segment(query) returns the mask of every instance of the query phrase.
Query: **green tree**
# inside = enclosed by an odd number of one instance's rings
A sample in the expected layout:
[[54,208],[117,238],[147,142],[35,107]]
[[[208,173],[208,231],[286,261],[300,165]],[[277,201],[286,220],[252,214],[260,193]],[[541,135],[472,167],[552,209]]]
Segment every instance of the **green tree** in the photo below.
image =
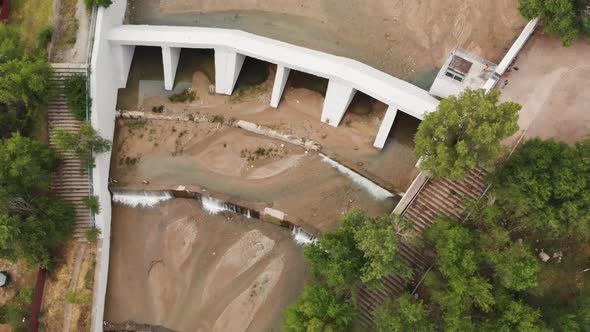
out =
[[61,129],[54,130],[53,137],[55,144],[60,148],[69,151],[74,152],[83,163],[87,167],[91,168],[95,166],[95,160],[93,154],[99,154],[109,151],[111,147],[111,142],[101,137],[91,125],[89,122],[83,122],[78,132],[71,132]]
[[59,198],[51,196],[40,196],[31,201],[29,209],[16,211],[6,207],[0,209],[0,257],[14,261],[20,258],[24,258],[30,266],[37,266],[47,268],[51,268],[53,261],[50,250],[57,247],[67,240],[73,231],[75,220],[75,210],[71,204]]
[[356,316],[356,311],[353,305],[349,303],[340,295],[333,290],[323,285],[307,285],[302,294],[295,303],[288,307],[285,312],[284,326],[287,331],[298,332],[327,332],[344,331],[350,328],[351,324]]
[[508,213],[512,213],[525,229],[530,229],[554,238],[566,235],[570,235],[582,238],[590,238],[590,178],[584,175],[590,174],[590,164],[587,158],[589,144],[585,141],[578,144],[576,148],[570,146],[565,143],[552,140],[531,139],[522,144],[509,159],[491,174],[491,180],[494,184],[493,192],[497,199],[497,204]]
[[543,21],[545,31],[561,36],[561,39],[564,46],[570,46],[576,40],[580,27],[583,27],[583,19],[585,16],[581,10],[578,14],[573,0],[519,0],[518,9],[521,15],[527,19],[539,18]]
[[539,310],[536,310],[524,303],[519,301],[511,301],[508,303],[503,305],[501,314],[495,318],[486,320],[482,325],[482,330],[492,332],[513,332],[546,331],[550,331],[541,319],[541,314]]
[[305,247],[304,254],[314,275],[339,290],[348,289],[359,282],[372,286],[380,286],[380,278],[395,272],[404,278],[410,278],[411,270],[401,258],[399,246],[401,235],[407,236],[411,225],[404,221],[400,221],[399,217],[389,216],[374,219],[368,217],[360,210],[353,210],[343,217],[337,229],[323,234],[317,242]]
[[21,58],[24,49],[22,39],[20,34],[17,30],[12,27],[5,24],[0,24],[0,64],[16,58]]
[[415,143],[414,155],[418,158],[423,158],[419,168],[430,171],[434,176],[441,176],[456,180],[462,179],[468,171],[479,166],[489,166],[507,150],[500,142],[516,132],[518,128],[517,122],[520,105],[512,102],[498,103],[500,92],[494,89],[487,95],[484,90],[473,90],[467,89],[457,97],[452,96],[442,100],[437,111],[427,114],[419,126],[414,139]]
[[59,163],[58,155],[46,145],[33,139],[20,136],[19,134],[13,134],[12,138],[3,140],[0,144],[0,192],[4,193],[11,198],[32,196],[36,193],[48,191],[52,178],[51,173],[55,171]]
[[530,250],[524,243],[517,242],[512,244],[507,248],[501,251],[488,253],[489,260],[501,285],[509,289],[519,291],[534,287],[538,284],[537,276],[540,269],[539,263]]
[[17,59],[13,59],[0,64],[0,104],[4,104],[10,107],[22,103],[26,108],[30,117],[34,116],[39,109],[45,106],[51,97],[54,91],[54,87],[52,83],[53,71],[45,55],[39,55],[31,58],[26,57]]
[[378,332],[397,332],[412,331],[421,332],[436,331],[435,326],[429,316],[429,314],[421,300],[415,301],[412,299],[412,295],[408,293],[404,293],[394,301],[388,300],[381,306],[375,310],[374,319],[375,327]]

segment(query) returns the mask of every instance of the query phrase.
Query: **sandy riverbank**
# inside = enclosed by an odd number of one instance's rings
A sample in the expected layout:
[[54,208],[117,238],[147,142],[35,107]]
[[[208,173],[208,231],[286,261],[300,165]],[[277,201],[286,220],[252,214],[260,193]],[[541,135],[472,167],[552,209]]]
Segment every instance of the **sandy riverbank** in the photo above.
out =
[[105,313],[105,320],[116,322],[132,319],[137,322],[161,326],[178,331],[267,331],[280,329],[282,312],[286,306],[294,300],[302,289],[306,278],[306,268],[303,260],[301,248],[294,243],[288,230],[236,215],[210,215],[203,211],[197,201],[185,199],[175,199],[151,208],[131,208],[115,204],[113,209],[111,257]]

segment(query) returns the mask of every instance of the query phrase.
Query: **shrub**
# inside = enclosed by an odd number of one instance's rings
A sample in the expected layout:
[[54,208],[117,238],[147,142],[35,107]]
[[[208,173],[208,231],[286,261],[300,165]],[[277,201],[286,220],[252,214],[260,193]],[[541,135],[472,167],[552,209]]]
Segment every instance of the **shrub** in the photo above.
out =
[[91,228],[85,231],[85,237],[87,241],[91,243],[95,243],[98,239],[101,234],[101,230],[95,226],[92,226]]
[[181,92],[176,94],[174,94],[169,97],[169,101],[173,103],[179,103],[190,102],[194,101],[197,97],[195,92],[188,89],[186,89]]
[[111,147],[111,142],[101,137],[91,125],[89,122],[84,122],[81,126],[79,132],[74,133],[61,129],[54,130],[53,136],[56,146],[65,150],[74,152],[87,168],[93,168],[95,165],[95,160],[93,153],[99,154],[109,151]]
[[152,112],[157,113],[162,113],[164,110],[164,106],[162,105],[158,105],[160,106],[156,106],[152,107]]
[[39,32],[37,36],[38,47],[41,49],[46,49],[49,44],[51,41],[52,36],[53,32],[53,28],[51,27],[47,27],[39,31]]
[[79,120],[83,120],[86,119],[87,100],[86,81],[86,76],[81,74],[78,74],[67,77],[64,81],[64,91],[69,109],[72,114]]
[[90,209],[92,214],[98,214],[100,211],[100,206],[99,201],[97,196],[87,196],[89,197],[84,197],[83,201],[84,205]]
[[101,6],[107,8],[112,4],[112,0],[85,0],[85,1],[87,8],[91,8],[95,6]]

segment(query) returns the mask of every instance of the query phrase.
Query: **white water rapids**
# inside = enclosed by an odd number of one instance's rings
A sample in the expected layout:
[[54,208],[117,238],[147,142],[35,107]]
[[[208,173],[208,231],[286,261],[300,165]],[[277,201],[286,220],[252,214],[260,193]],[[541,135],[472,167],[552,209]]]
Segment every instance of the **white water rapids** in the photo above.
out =
[[123,204],[132,207],[153,207],[161,202],[169,200],[173,198],[172,193],[165,191],[113,191],[112,196],[112,201],[114,202]]

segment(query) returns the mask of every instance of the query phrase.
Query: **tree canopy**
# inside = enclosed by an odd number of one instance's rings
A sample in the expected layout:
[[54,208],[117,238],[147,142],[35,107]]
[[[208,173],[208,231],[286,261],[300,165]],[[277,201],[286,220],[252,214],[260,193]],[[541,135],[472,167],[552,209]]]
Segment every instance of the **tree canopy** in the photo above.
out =
[[58,156],[46,145],[29,138],[23,137],[16,133],[10,138],[0,142],[0,257],[12,260],[23,258],[32,266],[51,267],[53,261],[51,257],[50,250],[62,243],[72,234],[75,218],[75,211],[72,205],[50,194],[49,189],[52,178],[52,173],[58,165]]
[[397,216],[385,216],[378,218],[367,217],[361,210],[353,210],[341,219],[339,229],[322,234],[318,242],[305,247],[304,254],[310,265],[312,273],[323,280],[329,285],[338,289],[347,289],[360,282],[372,286],[379,286],[381,278],[391,273],[395,273],[406,279],[411,276],[411,270],[402,259],[400,255],[400,235],[411,231],[411,224]]
[[409,293],[404,293],[394,301],[389,300],[375,310],[374,317],[375,328],[379,332],[399,332],[410,331],[423,332],[436,331],[435,326],[432,320],[429,316],[429,313],[421,300],[414,301]]
[[349,303],[340,295],[330,288],[323,285],[315,285],[311,284],[306,286],[302,294],[297,301],[286,309],[285,314],[284,326],[287,331],[294,332],[306,332],[310,331],[325,332],[346,331],[356,316],[356,311],[353,305]]
[[518,9],[522,16],[527,19],[539,18],[543,21],[545,31],[561,36],[561,39],[564,46],[571,46],[576,39],[580,31],[590,37],[590,1],[584,0],[519,0]]
[[493,193],[498,199],[497,204],[507,212],[513,214],[524,227],[555,238],[566,235],[590,238],[590,178],[586,175],[590,174],[590,147],[589,138],[573,147],[563,142],[557,142],[553,140],[530,139],[520,146],[511,157],[491,174],[491,180],[494,184]]
[[440,176],[455,180],[461,180],[468,171],[479,166],[489,166],[507,150],[500,142],[518,130],[518,112],[522,106],[512,102],[506,102],[498,104],[500,94],[499,90],[493,90],[487,95],[484,90],[473,90],[467,89],[458,96],[451,96],[442,100],[437,111],[427,114],[419,126],[414,139],[415,143],[414,155],[418,158],[423,158],[419,168],[430,171],[434,176]]
[[23,44],[20,33],[12,27],[5,24],[0,24],[0,64],[16,58],[20,58],[23,54]]

